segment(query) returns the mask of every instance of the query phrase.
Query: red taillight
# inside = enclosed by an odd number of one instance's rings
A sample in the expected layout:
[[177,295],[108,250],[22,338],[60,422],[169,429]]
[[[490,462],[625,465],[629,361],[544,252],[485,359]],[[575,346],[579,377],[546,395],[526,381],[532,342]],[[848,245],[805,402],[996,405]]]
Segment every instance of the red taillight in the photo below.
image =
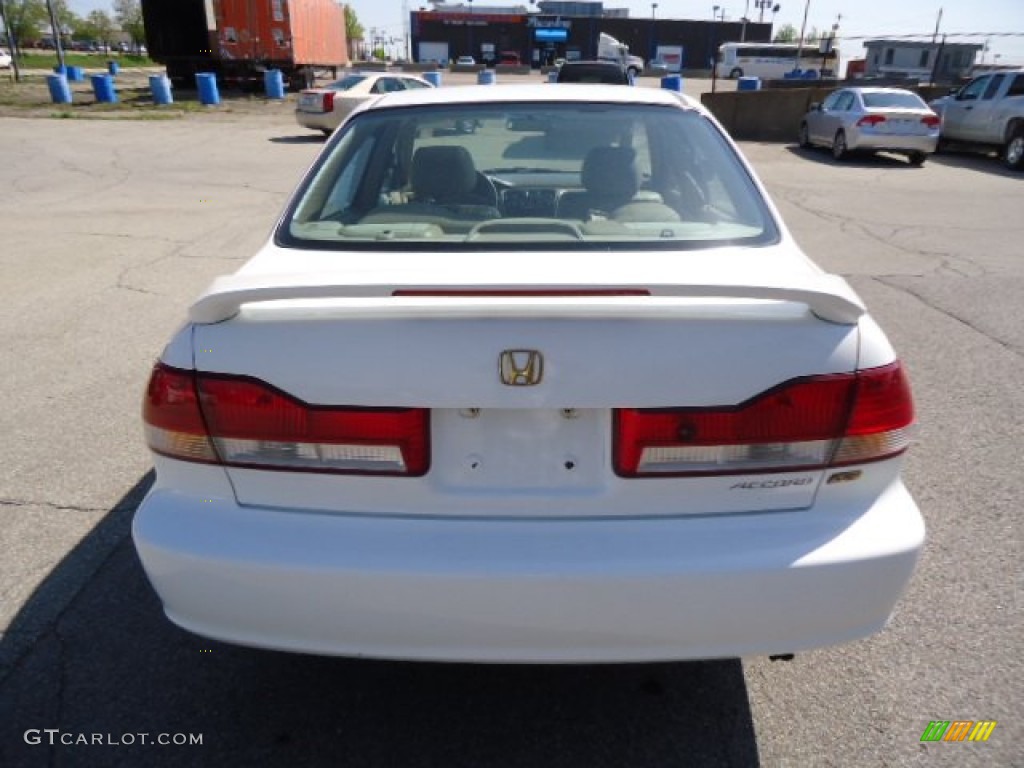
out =
[[713,474],[792,471],[877,460],[901,453],[909,443],[907,429],[913,421],[913,407],[908,383],[899,363],[851,374],[828,375],[797,380],[765,393],[737,407],[624,410],[615,411],[615,471],[622,476]]
[[941,120],[938,116],[934,115],[927,115],[922,118],[921,122],[925,125],[930,128],[939,128],[941,124]]
[[322,95],[322,112],[328,112],[333,111],[335,94],[333,91],[325,91]]
[[583,298],[596,297],[627,297],[650,296],[650,291],[646,289],[546,289],[524,290],[474,289],[396,289],[391,294],[397,297],[413,297],[500,298],[546,298],[579,297]]
[[199,406],[193,372],[170,368],[159,364],[154,367],[147,389],[143,406],[143,418],[146,429],[146,439],[151,449],[158,453],[193,461],[216,462],[217,456],[209,439]]
[[870,115],[866,115],[858,120],[857,125],[862,127],[867,126],[873,127],[879,124],[886,122],[886,117],[882,115],[877,115],[874,114]]
[[[188,460],[213,461],[229,465],[325,472],[424,475],[429,465],[429,410],[405,408],[354,408],[310,406],[258,381],[246,378],[187,372],[158,365],[154,371],[144,411],[149,445],[157,452]],[[176,450],[177,442],[169,441],[166,434],[186,434],[208,446],[208,454],[196,455],[196,450]],[[154,389],[171,391],[176,402],[153,396]]]

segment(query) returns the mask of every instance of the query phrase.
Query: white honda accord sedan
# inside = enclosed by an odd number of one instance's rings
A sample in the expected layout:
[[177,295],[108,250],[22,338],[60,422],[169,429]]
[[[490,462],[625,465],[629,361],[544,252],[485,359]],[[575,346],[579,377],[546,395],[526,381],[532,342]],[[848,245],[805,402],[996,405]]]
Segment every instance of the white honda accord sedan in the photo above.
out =
[[200,635],[259,648],[379,658],[485,662],[628,662],[780,654],[863,638],[883,628],[910,579],[924,540],[923,519],[900,477],[915,415],[904,366],[849,284],[812,264],[795,243],[752,170],[718,124],[695,101],[665,89],[541,85],[428,89],[386,95],[355,112],[323,148],[262,249],[236,273],[217,279],[197,301],[153,369],[142,413],[158,479],[134,518],[133,537],[145,570],[172,621]]

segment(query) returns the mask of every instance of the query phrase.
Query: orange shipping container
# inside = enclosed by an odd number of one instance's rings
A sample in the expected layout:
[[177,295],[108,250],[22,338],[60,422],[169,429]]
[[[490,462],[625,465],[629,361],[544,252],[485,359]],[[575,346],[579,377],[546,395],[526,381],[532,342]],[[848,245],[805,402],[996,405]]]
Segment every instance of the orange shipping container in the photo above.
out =
[[221,58],[225,60],[267,62],[289,62],[293,66],[342,66],[348,62],[343,7],[332,0],[215,0],[216,25]]

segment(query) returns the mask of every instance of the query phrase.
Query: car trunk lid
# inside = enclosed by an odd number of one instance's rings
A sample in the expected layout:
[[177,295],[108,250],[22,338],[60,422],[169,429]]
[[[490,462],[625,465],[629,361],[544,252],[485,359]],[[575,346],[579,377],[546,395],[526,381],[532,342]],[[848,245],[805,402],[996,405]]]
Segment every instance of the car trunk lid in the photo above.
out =
[[419,476],[385,479],[370,472],[338,474],[308,466],[257,467],[245,460],[228,469],[240,503],[362,513],[509,516],[597,516],[697,514],[801,508],[811,504],[822,474],[820,466],[758,465],[746,474],[741,463],[703,472],[634,478],[618,466],[623,413],[685,409],[735,409],[786,382],[856,370],[860,300],[842,281],[804,268],[785,275],[752,268],[742,281],[734,270],[675,270],[675,281],[634,261],[632,270],[594,267],[584,282],[573,270],[548,269],[542,282],[512,267],[500,281],[490,268],[464,261],[465,271],[402,267],[384,258],[375,268],[281,274],[256,269],[219,280],[193,307],[195,369],[221,376],[245,376],[313,408],[424,409],[427,415],[428,469]]

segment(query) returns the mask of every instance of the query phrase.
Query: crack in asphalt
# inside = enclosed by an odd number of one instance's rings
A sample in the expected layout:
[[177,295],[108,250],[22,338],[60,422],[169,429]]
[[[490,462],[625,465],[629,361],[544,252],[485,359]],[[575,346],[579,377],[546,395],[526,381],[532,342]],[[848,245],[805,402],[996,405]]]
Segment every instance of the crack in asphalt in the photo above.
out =
[[71,230],[67,230],[66,234],[90,237],[111,238],[116,238],[134,240],[139,240],[145,242],[160,242],[177,246],[190,244],[194,241],[181,240],[152,235],[143,235],[120,232],[104,232]]
[[[947,272],[959,277],[974,277],[987,275],[986,269],[969,259],[948,252],[909,247],[896,242],[895,238],[906,232],[928,228],[910,225],[896,225],[879,222],[870,223],[859,221],[854,217],[838,213],[823,211],[812,207],[806,202],[802,193],[783,191],[782,197],[788,202],[807,214],[833,224],[837,224],[842,232],[855,231],[870,239],[908,255],[940,260],[933,271],[937,273]],[[889,228],[888,234],[874,231],[872,227]],[[969,265],[966,269],[961,265]]]
[[[960,323],[976,333],[1000,346],[1005,350],[1018,357],[1024,357],[1024,351],[1018,349],[1013,345],[986,331],[960,315],[939,305],[924,295],[908,287],[883,276],[871,276],[867,278],[874,280],[890,288],[910,295],[928,307]],[[902,275],[899,277],[906,277],[914,275]]]
[[103,512],[112,511],[107,508],[99,507],[89,507],[77,505],[64,505],[43,501],[0,498],[0,506],[17,507],[45,507],[61,511],[92,512]]

